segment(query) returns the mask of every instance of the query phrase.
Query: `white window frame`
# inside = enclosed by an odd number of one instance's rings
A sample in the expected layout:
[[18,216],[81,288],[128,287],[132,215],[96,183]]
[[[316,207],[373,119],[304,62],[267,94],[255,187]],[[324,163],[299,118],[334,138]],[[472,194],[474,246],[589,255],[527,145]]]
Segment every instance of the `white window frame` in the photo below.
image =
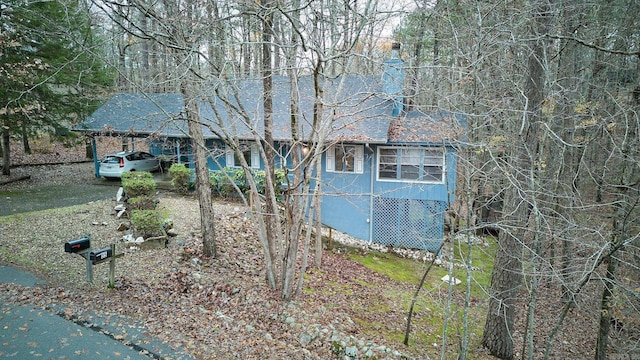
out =
[[[444,184],[446,173],[446,149],[441,147],[432,147],[380,146],[377,150],[376,180],[386,182],[404,182],[419,183]],[[439,180],[425,177],[425,169],[430,167],[441,168],[441,176]],[[384,177],[380,177],[381,167],[386,164],[392,169],[388,172],[395,172],[396,178]],[[394,150],[396,155],[386,154],[382,154],[382,150]],[[403,169],[406,169],[405,174],[412,174],[415,176],[409,177],[403,177]],[[407,172],[412,169],[418,170],[416,172]],[[439,152],[436,156],[432,153]]]
[[[326,152],[326,171],[335,173],[356,174],[363,174],[364,170],[364,145],[348,144],[337,144],[329,147]],[[353,170],[336,170],[336,149],[343,148],[347,147],[353,148]]]
[[[251,157],[249,167],[256,169],[260,169],[260,155],[259,151],[258,146],[255,142],[251,142],[250,145]],[[235,159],[235,153],[229,145],[225,144],[225,149],[226,167],[241,167],[241,164],[236,164]],[[241,143],[240,146],[245,146],[249,145],[248,141],[247,143]]]

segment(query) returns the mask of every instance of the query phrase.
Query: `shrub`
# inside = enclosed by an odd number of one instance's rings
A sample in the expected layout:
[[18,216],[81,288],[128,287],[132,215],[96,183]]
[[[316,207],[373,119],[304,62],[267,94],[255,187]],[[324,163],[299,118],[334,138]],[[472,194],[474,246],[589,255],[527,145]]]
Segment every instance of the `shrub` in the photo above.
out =
[[142,195],[144,196],[139,196],[127,199],[128,208],[132,210],[154,210],[156,203],[154,196]]
[[[238,187],[243,194],[248,194],[250,187],[244,172],[243,168],[231,168],[227,167],[222,169],[211,172],[210,177],[210,182],[215,191],[224,196],[236,195],[236,190],[233,185],[234,184]],[[264,194],[265,186],[266,186],[265,181],[266,172],[263,170],[251,170],[259,193]],[[280,185],[284,183],[286,175],[284,169],[276,169],[275,173],[276,179],[276,189],[277,193],[281,189]]]
[[122,185],[125,193],[127,197],[132,198],[140,196],[153,196],[156,189],[156,184],[151,173],[142,171],[138,171],[136,172],[126,172],[122,174]]
[[183,164],[172,164],[169,170],[169,175],[171,179],[171,184],[173,188],[177,191],[181,193],[187,193],[191,186],[190,179],[191,181],[191,170]]
[[131,220],[135,230],[140,236],[147,237],[159,236],[164,234],[163,229],[163,225],[165,220],[159,211],[153,210],[133,210]]

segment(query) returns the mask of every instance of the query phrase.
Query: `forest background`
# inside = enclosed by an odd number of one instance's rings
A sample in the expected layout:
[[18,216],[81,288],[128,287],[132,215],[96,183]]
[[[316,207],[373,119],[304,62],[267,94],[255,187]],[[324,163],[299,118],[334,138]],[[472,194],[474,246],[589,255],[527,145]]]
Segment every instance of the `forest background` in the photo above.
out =
[[[621,356],[638,357],[639,348],[640,268],[638,209],[640,197],[640,51],[637,1],[522,1],[497,3],[473,1],[423,1],[399,2],[343,0],[275,2],[192,0],[66,1],[4,1],[0,2],[2,61],[1,107],[3,172],[9,172],[10,137],[18,137],[28,149],[29,139],[47,131],[69,139],[68,129],[87,115],[109,95],[119,92],[181,92],[187,100],[187,115],[192,125],[199,125],[192,100],[208,90],[211,83],[226,85],[230,79],[255,76],[264,80],[265,129],[269,129],[270,81],[274,75],[313,76],[315,80],[347,74],[377,75],[393,41],[401,42],[407,72],[406,105],[427,113],[441,109],[466,115],[468,136],[459,149],[460,181],[455,208],[462,217],[460,232],[470,234],[487,227],[500,230],[491,285],[487,288],[488,308],[482,343],[497,358],[547,358],[568,315],[595,319],[593,357]],[[284,299],[295,298],[299,246],[306,250],[309,243],[299,241],[304,218],[294,218],[283,228],[256,213],[269,286],[281,292]],[[215,234],[206,187],[198,186],[206,254],[216,257]],[[309,155],[293,160],[301,165],[294,179],[303,194],[318,193],[304,186],[326,143],[319,142]],[[477,223],[473,215],[488,203],[500,205],[500,216],[490,223]],[[315,89],[318,129],[328,118],[330,107],[320,86]],[[298,214],[315,199],[304,195],[288,202],[290,214]],[[461,327],[459,357],[465,359],[469,348],[467,327]],[[268,130],[262,139],[266,163],[274,162]],[[473,282],[473,250],[466,253],[467,283]],[[514,329],[517,321],[525,329],[520,335],[521,349],[514,349]],[[277,215],[274,193],[267,195],[267,214]],[[233,133],[220,135],[238,151],[242,150]],[[189,129],[195,145],[204,143],[194,126]],[[202,147],[194,146],[196,160],[208,156]],[[199,184],[207,181],[204,168],[196,169]],[[310,142],[307,138],[294,138],[292,148]],[[471,307],[471,294],[467,289],[464,309]]]

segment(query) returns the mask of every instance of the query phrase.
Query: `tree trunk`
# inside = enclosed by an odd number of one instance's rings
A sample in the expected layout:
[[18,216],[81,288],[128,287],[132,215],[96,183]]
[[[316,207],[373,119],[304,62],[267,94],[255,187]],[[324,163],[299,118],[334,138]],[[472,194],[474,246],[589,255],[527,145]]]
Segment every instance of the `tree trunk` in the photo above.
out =
[[7,176],[10,175],[10,135],[9,128],[5,126],[2,130],[2,174]]
[[26,154],[32,154],[32,151],[30,147],[27,130],[26,126],[23,123],[22,128],[22,132],[21,136],[22,136],[23,149]]
[[[507,231],[500,231],[497,251],[494,264],[494,270],[492,275],[489,307],[485,324],[482,343],[489,350],[491,354],[502,359],[513,359],[513,342],[512,337],[515,309],[514,309],[520,290],[522,279],[521,258],[522,242]],[[511,197],[515,196],[515,191],[511,191]]]
[[182,90],[184,98],[189,132],[192,139],[192,145],[195,162],[196,184],[196,195],[200,206],[201,226],[204,256],[216,258],[215,228],[214,215],[212,204],[212,197],[204,138],[200,121],[197,101],[192,86],[192,79],[188,77],[183,79]]
[[[270,183],[275,185],[274,166],[274,150],[273,127],[273,82],[272,59],[272,46],[271,42],[273,29],[272,16],[270,6],[271,0],[265,0],[263,5],[267,12],[264,17],[263,23],[262,64],[263,92],[264,124],[264,137],[265,167],[266,173],[271,181]],[[271,260],[277,265],[278,262],[276,258],[278,253],[277,248],[277,239],[280,237],[275,234],[275,208],[274,203],[270,200],[275,197],[273,186],[265,186],[266,210],[266,230]]]
[[[536,195],[536,179],[532,179],[535,175],[539,160],[539,129],[541,118],[541,107],[544,100],[544,85],[545,69],[543,65],[545,50],[544,40],[533,40],[530,46],[524,92],[526,99],[525,115],[519,130],[515,127],[511,130],[518,135],[519,142],[514,149],[510,161],[515,173],[511,186],[507,190],[502,214],[512,213],[505,218],[507,226],[511,227],[511,231],[500,231],[491,284],[489,308],[485,325],[482,343],[493,355],[503,359],[514,359],[512,335],[516,303],[520,290],[522,279],[522,250],[531,215],[531,204],[535,204],[535,199],[522,198]],[[532,35],[546,34],[550,13],[546,5],[542,4],[532,12]]]

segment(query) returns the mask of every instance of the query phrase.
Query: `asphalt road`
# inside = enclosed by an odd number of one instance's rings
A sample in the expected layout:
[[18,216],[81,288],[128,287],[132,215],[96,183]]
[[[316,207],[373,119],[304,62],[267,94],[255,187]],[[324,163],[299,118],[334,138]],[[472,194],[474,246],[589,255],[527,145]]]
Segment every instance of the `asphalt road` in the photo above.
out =
[[[127,337],[120,336],[122,323],[113,325],[96,316],[91,316],[91,323],[66,318],[64,308],[53,305],[46,309],[25,305],[10,304],[5,301],[5,293],[0,293],[0,358],[26,359],[31,358],[60,359],[194,359],[189,355],[174,349],[144,334],[144,326],[140,324],[125,324]],[[45,282],[28,273],[9,266],[0,266],[0,283],[14,283],[25,287],[42,286]]]

